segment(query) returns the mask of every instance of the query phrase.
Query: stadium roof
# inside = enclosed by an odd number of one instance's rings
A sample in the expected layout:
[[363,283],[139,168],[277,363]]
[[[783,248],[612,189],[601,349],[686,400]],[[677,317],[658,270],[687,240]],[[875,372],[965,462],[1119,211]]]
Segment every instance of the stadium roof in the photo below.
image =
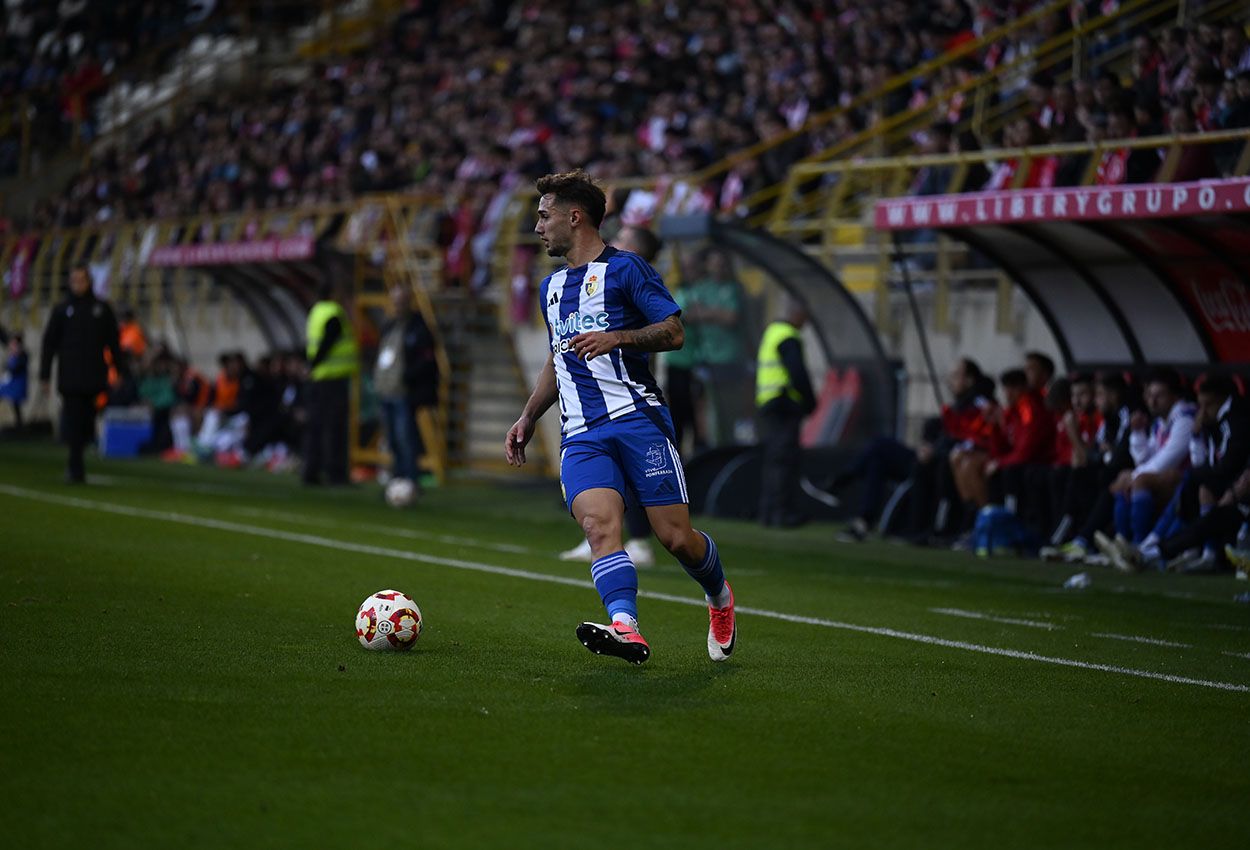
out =
[[875,226],[883,232],[936,229],[981,251],[1004,269],[1036,305],[1055,337],[1069,365],[1139,365],[1146,362],[1196,366],[1213,362],[1250,363],[1250,177],[1178,184],[1024,190],[882,200],[875,208]]

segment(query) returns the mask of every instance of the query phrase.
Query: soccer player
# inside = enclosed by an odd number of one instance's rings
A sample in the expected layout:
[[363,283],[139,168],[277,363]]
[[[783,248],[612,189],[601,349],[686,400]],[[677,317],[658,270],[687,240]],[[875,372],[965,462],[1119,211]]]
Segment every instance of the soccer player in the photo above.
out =
[[590,650],[640,664],[649,659],[650,647],[638,630],[637,572],[621,541],[626,488],[632,489],[645,509],[657,538],[703,589],[709,606],[708,656],[722,662],[732,654],[736,641],[733,594],[712,538],[691,527],[683,469],[674,443],[671,418],[648,364],[648,353],[680,349],[684,337],[679,308],[654,269],[635,254],[607,246],[598,231],[607,206],[604,192],[583,172],[578,170],[540,178],[536,231],[549,255],[564,258],[568,264],[543,280],[539,293],[552,351],[521,414],[506,436],[504,453],[510,465],[521,466],[538,419],[558,400],[562,425],[561,481],[566,503],[590,543],[594,559],[590,572],[611,621],[608,625],[585,622],[576,627],[577,638]]

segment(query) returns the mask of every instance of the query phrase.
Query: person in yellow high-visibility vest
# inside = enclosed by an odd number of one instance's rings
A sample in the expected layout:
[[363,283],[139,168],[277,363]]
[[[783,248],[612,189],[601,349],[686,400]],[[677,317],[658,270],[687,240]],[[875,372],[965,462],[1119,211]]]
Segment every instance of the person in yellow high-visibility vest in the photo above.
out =
[[760,520],[764,525],[789,527],[801,524],[805,520],[795,508],[794,501],[799,490],[800,428],[802,420],[815,409],[815,399],[809,375],[804,362],[801,330],[808,320],[807,310],[794,300],[788,300],[783,318],[770,324],[764,331],[758,353],[756,385],[756,407],[762,458]]
[[307,352],[310,378],[308,386],[307,419],[304,438],[303,481],[306,485],[321,484],[323,468],[326,482],[332,485],[348,484],[348,426],[350,381],[360,368],[356,342],[345,309],[334,298],[333,284],[323,284],[319,292],[319,299],[310,310],[307,325]]

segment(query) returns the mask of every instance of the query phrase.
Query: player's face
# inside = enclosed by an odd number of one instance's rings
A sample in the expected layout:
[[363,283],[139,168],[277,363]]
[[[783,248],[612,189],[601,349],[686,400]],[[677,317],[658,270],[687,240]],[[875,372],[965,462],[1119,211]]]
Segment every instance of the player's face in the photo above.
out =
[[572,246],[572,213],[570,209],[557,203],[551,193],[540,198],[535,230],[549,256],[560,257],[567,255]]

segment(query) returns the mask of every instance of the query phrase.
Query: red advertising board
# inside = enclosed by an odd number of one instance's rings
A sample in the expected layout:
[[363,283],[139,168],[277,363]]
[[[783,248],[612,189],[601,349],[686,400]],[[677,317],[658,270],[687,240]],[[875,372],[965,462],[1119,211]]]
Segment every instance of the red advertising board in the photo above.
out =
[[878,201],[874,210],[875,226],[886,231],[1054,221],[1108,221],[1224,214],[1250,213],[1250,177],[1163,185],[1097,186],[1051,189],[1026,189],[953,195],[899,198]]
[[148,266],[161,267],[219,265],[308,260],[315,255],[315,239],[310,236],[294,236],[285,238],[245,242],[235,242],[188,245],[164,246],[153,249],[148,260]]

